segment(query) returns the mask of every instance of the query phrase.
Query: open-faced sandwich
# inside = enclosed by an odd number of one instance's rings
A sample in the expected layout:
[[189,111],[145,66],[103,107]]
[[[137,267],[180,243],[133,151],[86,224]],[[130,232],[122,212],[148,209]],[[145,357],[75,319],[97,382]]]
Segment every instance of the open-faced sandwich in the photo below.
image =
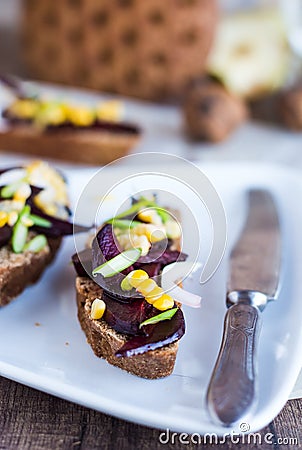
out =
[[0,306],[6,305],[29,285],[37,281],[47,266],[54,258],[61,244],[62,236],[69,235],[74,232],[87,231],[88,227],[75,226],[68,220],[70,212],[65,180],[60,173],[41,161],[37,161],[22,167],[13,167],[0,170]]
[[123,121],[122,117],[123,105],[117,101],[104,101],[95,107],[91,107],[83,105],[73,105],[69,103],[26,96],[20,93],[11,104],[1,112],[6,127],[0,131],[0,145],[3,149],[40,157],[42,152],[44,158],[53,158],[93,164],[105,164],[123,156],[137,143],[141,133],[137,126]]
[[73,256],[73,261],[77,274],[76,285],[79,322],[96,356],[106,359],[109,363],[141,377],[153,379],[167,376],[173,371],[178,347],[178,342],[185,332],[184,316],[177,298],[162,288],[161,278],[163,270],[166,266],[177,261],[184,261],[187,256],[180,251],[181,228],[175,217],[152,200],[141,198],[134,200],[130,209],[107,221],[97,232],[90,247]]

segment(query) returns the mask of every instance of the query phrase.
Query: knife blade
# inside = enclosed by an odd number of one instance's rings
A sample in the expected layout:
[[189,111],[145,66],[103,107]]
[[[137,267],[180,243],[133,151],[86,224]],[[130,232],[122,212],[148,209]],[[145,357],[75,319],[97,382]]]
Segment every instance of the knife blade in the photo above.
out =
[[220,349],[207,391],[207,401],[208,409],[214,421],[226,426],[232,425],[248,415],[256,405],[257,399],[257,370],[256,355],[262,318],[260,312],[263,311],[268,301],[276,299],[280,283],[281,255],[281,235],[280,224],[277,209],[272,196],[268,191],[260,190],[253,190],[248,193],[249,206],[246,222],[242,232],[232,251],[230,259],[230,274],[229,278],[226,303],[229,308],[225,316],[223,336]]

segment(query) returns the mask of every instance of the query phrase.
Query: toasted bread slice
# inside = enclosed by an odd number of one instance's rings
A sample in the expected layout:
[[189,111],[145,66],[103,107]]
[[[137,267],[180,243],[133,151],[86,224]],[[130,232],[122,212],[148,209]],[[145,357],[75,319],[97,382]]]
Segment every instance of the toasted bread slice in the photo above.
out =
[[27,286],[36,282],[40,277],[46,268],[53,260],[61,244],[61,238],[49,238],[47,246],[37,253],[29,252],[29,251],[19,254],[13,253],[9,245],[0,248],[0,306],[3,306],[7,304],[22,292]]
[[91,164],[106,164],[127,154],[137,143],[139,139],[139,133],[116,133],[104,130],[63,130],[59,130],[48,132],[41,132],[31,125],[12,125],[6,130],[0,133],[0,147],[5,150],[13,151],[19,153],[46,158],[65,160]]
[[88,277],[76,277],[76,289],[78,312],[78,317],[82,328],[96,356],[103,358],[109,363],[137,376],[150,379],[162,378],[171,374],[173,370],[178,348],[178,341],[158,349],[149,351],[143,354],[127,357],[116,357],[114,353],[127,341],[128,337],[124,334],[117,332],[103,320],[93,320],[90,316],[92,302],[97,298],[102,298],[102,289]]

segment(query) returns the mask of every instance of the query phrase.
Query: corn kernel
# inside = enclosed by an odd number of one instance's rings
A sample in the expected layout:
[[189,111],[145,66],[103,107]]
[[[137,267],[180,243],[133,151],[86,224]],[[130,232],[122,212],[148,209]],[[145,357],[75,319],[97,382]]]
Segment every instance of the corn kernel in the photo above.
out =
[[122,115],[123,111],[123,104],[119,101],[111,100],[113,101],[110,101],[104,102],[97,106],[96,112],[97,118],[100,120],[113,121],[118,121]]
[[161,218],[155,210],[151,208],[148,208],[143,210],[138,213],[138,218],[143,221],[146,222],[156,225],[162,225],[162,221]]
[[167,294],[164,294],[152,304],[157,309],[163,311],[170,309],[174,306],[174,301],[172,297],[171,296]]
[[145,299],[148,303],[152,304],[157,300],[163,295],[164,291],[161,287],[157,286],[145,297]]
[[131,235],[130,238],[129,242],[125,247],[125,249],[130,248],[140,248],[141,250],[141,255],[144,256],[148,254],[150,247],[150,243],[147,237],[144,235],[139,236],[135,235]]
[[129,283],[132,287],[137,288],[142,281],[147,280],[149,277],[147,273],[143,270],[134,270],[127,275],[128,280],[129,278]]
[[143,223],[135,227],[135,231],[138,235],[142,236],[146,236],[148,240],[152,243],[158,242],[162,240],[166,237],[165,228],[162,226],[155,225],[151,224],[143,224]]
[[140,283],[137,288],[137,291],[141,293],[144,297],[148,296],[151,292],[157,285],[155,281],[151,279],[146,279]]
[[149,278],[148,273],[143,270],[135,270],[131,272],[122,280],[121,285],[122,290],[127,291],[131,290],[133,287],[135,288],[143,281]]
[[43,208],[46,214],[53,216],[55,216],[57,213],[57,207],[55,205],[51,205],[47,206],[44,205],[44,208]]
[[22,183],[21,185],[14,194],[13,199],[17,201],[25,201],[31,194],[31,189],[28,183]]
[[94,300],[91,306],[91,311],[90,315],[92,319],[97,320],[102,318],[106,308],[106,305],[104,301],[98,298]]
[[0,212],[0,228],[5,226],[6,225],[8,220],[8,216],[7,212],[1,211]]
[[88,126],[92,124],[94,122],[95,118],[94,112],[90,109],[86,107],[83,106],[77,107],[74,106],[69,108],[68,112],[67,117],[74,125],[79,126]]
[[60,105],[53,102],[43,102],[40,108],[35,117],[35,121],[37,125],[39,125],[43,127],[49,125],[58,125],[65,122],[66,118],[63,108]]
[[174,220],[170,220],[165,223],[166,233],[168,238],[173,239],[177,239],[181,237],[181,228],[178,222]]
[[17,221],[18,219],[18,215],[17,211],[12,211],[8,213],[8,217],[7,222],[10,227],[13,227]]
[[39,107],[39,103],[35,100],[29,99],[17,99],[9,108],[9,110],[12,114],[24,119],[30,119],[34,118],[37,112]]

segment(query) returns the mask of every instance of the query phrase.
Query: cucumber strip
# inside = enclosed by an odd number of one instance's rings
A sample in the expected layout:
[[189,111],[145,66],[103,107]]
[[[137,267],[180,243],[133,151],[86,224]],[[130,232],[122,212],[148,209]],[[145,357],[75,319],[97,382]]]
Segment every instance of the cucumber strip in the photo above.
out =
[[110,260],[101,265],[97,267],[92,271],[92,275],[95,276],[98,274],[100,274],[105,278],[111,277],[121,272],[125,269],[129,267],[138,260],[142,252],[140,248],[132,248],[121,253],[116,256]]
[[178,308],[176,306],[175,308],[165,311],[142,322],[139,326],[139,328],[146,325],[155,324],[161,321],[165,320],[169,320],[173,317],[176,312]]
[[24,251],[30,251],[36,253],[42,250],[47,244],[47,240],[45,236],[43,235],[37,235],[27,243],[26,244],[24,247]]

